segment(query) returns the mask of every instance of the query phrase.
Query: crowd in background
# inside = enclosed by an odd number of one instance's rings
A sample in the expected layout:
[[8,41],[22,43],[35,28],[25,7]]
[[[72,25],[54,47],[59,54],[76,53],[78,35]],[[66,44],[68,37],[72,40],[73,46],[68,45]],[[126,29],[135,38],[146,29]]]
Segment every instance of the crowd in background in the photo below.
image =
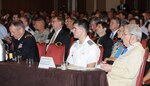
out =
[[[148,47],[150,50],[150,42],[149,38],[150,26],[150,13],[149,11],[141,12],[143,13],[140,12],[136,9],[130,10],[120,9],[120,7],[119,6],[117,11],[113,8],[108,11],[101,11],[97,10],[91,14],[89,14],[85,12],[81,12],[73,11],[69,13],[65,11],[61,11],[57,12],[53,11],[49,13],[44,11],[36,12],[26,12],[22,10],[18,13],[12,13],[14,14],[7,13],[2,15],[0,21],[1,21],[0,28],[0,39],[2,39],[4,43],[8,44],[9,46],[8,50],[14,52],[15,50],[15,45],[11,45],[15,43],[14,37],[12,37],[12,31],[10,31],[10,26],[15,25],[14,21],[21,21],[24,25],[24,29],[31,34],[35,39],[36,43],[45,43],[49,46],[49,43],[56,43],[52,40],[53,36],[54,32],[55,32],[59,31],[59,27],[63,29],[62,39],[57,39],[66,45],[65,59],[66,61],[68,54],[70,46],[74,43],[70,40],[73,38],[75,42],[77,40],[73,35],[72,31],[74,28],[74,22],[77,20],[86,20],[89,24],[88,36],[97,44],[100,46],[103,46],[104,49],[103,56],[102,60],[110,62],[112,64],[123,52],[126,47],[123,45],[122,36],[123,34],[124,36],[124,26],[130,24],[135,24],[139,26],[141,28],[142,32],[142,37],[141,42],[144,48]],[[146,63],[148,64],[146,67],[145,74],[149,71],[149,62]],[[147,79],[149,79],[148,73],[147,75],[144,79],[144,83]],[[61,23],[56,24],[57,21],[60,21]],[[148,62],[150,59],[149,57]],[[57,36],[59,36],[58,33]]]

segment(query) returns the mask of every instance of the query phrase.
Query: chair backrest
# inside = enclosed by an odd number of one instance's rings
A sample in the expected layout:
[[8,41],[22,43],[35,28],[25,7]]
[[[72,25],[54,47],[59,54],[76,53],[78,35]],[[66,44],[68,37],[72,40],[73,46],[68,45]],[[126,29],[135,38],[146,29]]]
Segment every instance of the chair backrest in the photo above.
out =
[[102,45],[99,45],[100,52],[100,56],[98,62],[98,64],[102,61],[103,57],[104,49]]
[[46,43],[37,43],[38,50],[39,54],[39,57],[44,56],[45,56],[46,47]]
[[72,36],[70,40],[70,47],[71,47],[75,40],[74,41],[74,36]]
[[59,45],[59,46],[55,44],[50,44],[46,53],[47,58],[48,57],[52,57],[56,65],[61,65],[64,60],[65,50],[65,45]]
[[142,64],[140,68],[140,69],[136,82],[136,86],[142,86],[143,79],[145,67],[146,65],[146,61],[148,57],[149,53],[149,52],[148,48],[145,48],[145,52]]
[[149,80],[145,82],[146,85],[150,85],[150,80]]
[[142,38],[141,43],[144,49],[145,48],[147,47],[147,39],[143,39]]

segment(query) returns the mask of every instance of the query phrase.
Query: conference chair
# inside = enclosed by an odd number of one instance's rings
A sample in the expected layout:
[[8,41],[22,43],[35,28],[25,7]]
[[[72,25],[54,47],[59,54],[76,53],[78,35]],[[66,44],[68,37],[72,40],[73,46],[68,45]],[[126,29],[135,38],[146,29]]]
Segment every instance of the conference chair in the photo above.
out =
[[149,52],[148,48],[145,48],[145,52],[142,64],[140,68],[140,69],[136,82],[136,86],[142,86],[143,79],[144,75],[145,65],[146,67],[146,61],[148,57],[149,53]]
[[64,45],[61,43],[56,43],[54,44],[50,44],[46,52],[45,56],[50,57],[52,57],[56,65],[61,65],[63,63],[65,54],[65,45]]
[[44,56],[45,56],[46,44],[47,43],[37,43],[37,45],[39,53],[39,57]]

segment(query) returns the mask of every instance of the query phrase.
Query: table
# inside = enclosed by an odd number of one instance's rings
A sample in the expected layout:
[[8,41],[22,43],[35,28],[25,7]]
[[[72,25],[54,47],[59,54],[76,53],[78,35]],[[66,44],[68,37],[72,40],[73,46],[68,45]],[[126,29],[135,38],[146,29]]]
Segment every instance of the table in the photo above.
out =
[[106,73],[100,69],[92,71],[84,71],[66,70],[62,70],[54,68],[46,69],[41,69],[37,68],[38,63],[33,63],[35,64],[31,67],[28,67],[25,63],[21,63],[19,64],[12,62],[3,62],[5,63],[0,63],[0,86],[108,86],[107,78],[106,77]]

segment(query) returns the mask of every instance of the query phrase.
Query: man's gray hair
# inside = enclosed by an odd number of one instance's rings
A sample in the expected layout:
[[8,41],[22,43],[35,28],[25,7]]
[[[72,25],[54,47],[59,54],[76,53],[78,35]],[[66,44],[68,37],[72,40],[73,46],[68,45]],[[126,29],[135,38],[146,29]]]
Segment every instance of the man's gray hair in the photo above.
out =
[[17,28],[15,29],[25,28],[24,24],[22,24],[24,23],[20,20],[16,21],[12,21],[10,25],[13,25]]
[[125,25],[125,29],[127,29],[131,35],[135,35],[137,37],[137,41],[140,42],[142,37],[142,32],[139,26],[135,24],[127,24],[129,25]]

